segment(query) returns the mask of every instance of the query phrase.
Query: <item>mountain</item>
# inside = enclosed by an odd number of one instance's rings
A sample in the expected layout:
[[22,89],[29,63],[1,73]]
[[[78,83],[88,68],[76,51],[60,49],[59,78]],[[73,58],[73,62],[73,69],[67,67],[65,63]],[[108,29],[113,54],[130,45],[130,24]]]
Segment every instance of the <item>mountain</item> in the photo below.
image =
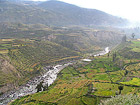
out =
[[126,24],[127,22],[127,20],[119,18],[98,10],[94,9],[89,9],[83,8],[70,4],[59,1],[54,1],[56,0],[37,3],[34,2],[26,3],[24,1],[20,0],[22,2],[18,3],[16,1],[18,0],[11,0],[13,1],[8,0],[7,2],[2,0],[0,4],[0,22],[19,22],[27,24],[34,24],[38,23],[48,25],[58,26],[73,25],[92,25],[111,26],[121,26]]
[[[39,6],[47,10],[50,10],[54,12],[54,13],[58,13],[62,15],[67,18],[67,22],[65,23],[72,24],[76,24],[93,25],[121,25],[123,24],[127,21],[118,17],[113,16],[104,12],[94,9],[91,9],[81,8],[77,6],[70,4],[59,1],[53,0],[49,0],[51,1],[44,2],[39,4]],[[65,21],[64,19],[63,21]],[[60,20],[61,22],[61,19]]]
[[35,5],[39,3],[41,3],[41,1],[37,1],[27,0],[8,0],[6,1],[19,3],[26,5],[30,5],[35,4]]
[[[83,8],[70,4],[58,1],[53,0],[44,2],[37,2],[21,0],[0,0],[0,69],[0,95],[12,89],[17,89],[21,85],[25,84],[29,80],[34,77],[35,77],[44,72],[43,67],[47,65],[54,65],[60,62],[67,62],[71,61],[85,57],[89,54],[98,52],[102,50],[107,46],[111,48],[115,46],[122,41],[122,38],[124,38],[124,32],[115,28],[107,27],[105,26],[121,26],[127,24],[127,20],[119,18],[98,10],[94,9],[89,9]],[[81,68],[66,68],[66,74],[64,78],[60,78],[70,85],[67,86],[72,87],[77,85],[74,84],[80,83],[78,85],[86,88],[80,88],[74,87],[74,92],[73,89],[60,92],[58,92],[61,98],[64,98],[67,93],[72,93],[72,98],[70,95],[70,99],[75,97],[75,94],[79,93],[78,97],[87,93],[88,87],[88,82],[90,78],[96,79],[100,79],[99,74],[97,74],[101,72],[101,79],[104,78],[108,80],[110,76],[104,71],[108,69],[115,70],[119,70],[123,62],[117,60],[113,65],[111,54],[110,58],[108,55],[107,59],[110,59],[109,62],[104,62],[105,60],[101,58],[103,61],[96,61],[92,64],[87,67],[83,64],[80,66]],[[81,79],[87,81],[87,83],[81,81],[81,82],[77,81]],[[117,75],[110,75],[116,80]],[[71,79],[75,81],[69,81],[68,83],[65,79]],[[85,91],[84,94],[78,90]],[[59,79],[63,72],[59,74]],[[61,99],[59,103],[64,103]],[[130,56],[131,52],[126,53]],[[96,69],[100,71],[91,71]],[[125,53],[121,52],[120,56]],[[56,102],[59,98],[56,101],[54,98],[53,102]],[[65,85],[62,81],[62,86]],[[85,27],[87,26],[94,26],[92,27]],[[96,75],[89,75],[92,73]],[[50,95],[54,96],[51,92]],[[140,55],[138,53],[136,57]],[[132,50],[137,50],[136,48]],[[117,73],[116,71],[112,73]],[[83,98],[88,98],[84,96]],[[65,102],[70,101],[66,100]],[[81,85],[81,83],[85,83]],[[111,67],[116,66],[113,68]],[[63,87],[65,89],[67,88]],[[45,101],[48,102],[48,100]]]
[[107,28],[103,30],[104,29],[90,28],[82,27],[78,26],[64,27],[50,27],[40,24],[30,24],[10,23],[1,23],[0,26],[0,38],[36,38],[42,40],[48,40],[55,43],[59,44],[72,50],[74,50],[80,52],[92,52],[98,49],[103,48],[107,46],[113,46],[121,42],[122,38],[124,35],[124,33],[120,31],[111,29],[109,28],[108,30]]
[[[56,14],[52,14],[52,12],[45,10],[42,9],[37,7],[34,5],[27,5],[23,3],[21,4],[22,3],[10,2],[1,2],[0,5],[0,22],[15,22],[20,23],[31,24],[35,24],[39,23],[44,24],[48,24],[48,22],[54,20],[57,16]],[[53,22],[49,23],[52,24],[52,23]]]

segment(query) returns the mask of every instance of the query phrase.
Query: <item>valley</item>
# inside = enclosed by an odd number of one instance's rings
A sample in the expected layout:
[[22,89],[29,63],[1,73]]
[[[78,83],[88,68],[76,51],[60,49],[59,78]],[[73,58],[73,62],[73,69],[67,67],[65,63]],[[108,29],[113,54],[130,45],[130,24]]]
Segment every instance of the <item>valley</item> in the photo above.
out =
[[[0,105],[129,105],[135,105],[140,104],[140,38],[140,32],[139,23],[134,23],[124,18],[112,15],[97,9],[80,7],[76,5],[57,0],[38,1],[26,0],[0,0]],[[106,2],[104,6],[111,4]]]
[[[0,105],[7,104],[9,104],[7,103],[15,99],[19,98],[23,96],[32,94],[37,92],[37,89],[36,88],[39,83],[43,81],[43,85],[45,86],[46,85],[50,86],[55,80],[57,78],[57,74],[63,69],[68,66],[76,63],[76,61],[73,61],[73,63],[70,63],[70,62],[66,64],[58,65],[55,66],[51,68],[52,67],[44,67],[45,71],[45,73],[43,73],[43,74],[39,76],[34,78],[28,82],[24,85],[19,87],[19,88],[4,94],[0,97],[0,103],[1,101]],[[108,47],[103,51],[102,51],[99,53],[93,56],[95,56],[103,55],[109,52]]]
[[[1,93],[8,91],[9,89],[16,88],[21,85],[25,83],[30,79],[44,72],[43,67],[48,64],[50,63],[54,64],[53,63],[61,61],[65,61],[71,59],[75,59],[79,58],[79,54],[78,53],[74,51],[70,51],[70,50],[61,46],[60,45],[49,42],[40,42],[37,44],[38,41],[32,40],[31,41],[29,40],[24,41],[25,39],[19,39],[21,40],[15,39],[2,39],[1,43],[1,47],[2,46],[0,51],[1,55],[1,67],[2,69],[0,71],[1,72],[0,81],[1,86],[0,89]],[[44,49],[46,45],[47,49]],[[52,56],[48,55],[51,54]],[[40,47],[41,45],[42,47],[42,48]],[[61,51],[61,55],[60,53]],[[34,41],[36,42],[33,42]],[[43,53],[40,53],[41,52]]]
[[[64,104],[77,103],[90,105],[91,103],[96,105],[106,98],[110,98],[119,94],[118,87],[123,84],[126,91],[122,94],[139,93],[139,87],[138,83],[132,83],[135,81],[139,81],[138,77],[134,74],[134,78],[125,77],[125,73],[127,76],[129,71],[125,70],[125,69],[131,62],[135,62],[139,64],[140,63],[132,60],[138,57],[139,53],[139,42],[134,40],[126,41],[124,33],[119,30],[115,29],[105,29],[81,27],[77,26],[77,27],[50,27],[39,25],[37,29],[32,25],[20,24],[20,29],[17,24],[10,24],[3,23],[1,30],[2,33],[0,43],[1,45],[0,50],[1,62],[6,62],[7,69],[1,70],[1,77],[0,81],[1,85],[0,89],[1,93],[1,104],[6,104],[14,99],[18,99],[11,103],[11,105],[27,104],[62,104],[60,101],[67,100],[63,102]],[[42,76],[49,72],[42,68],[51,65],[64,64],[72,61],[77,61],[72,65],[68,66],[58,73],[58,78],[50,76],[52,75],[50,74],[44,77]],[[36,93],[36,86],[43,80],[48,80],[43,84],[48,84],[49,78],[50,77],[55,80],[53,84],[49,86],[48,90],[40,93]],[[113,58],[115,51],[117,54],[117,58]],[[38,98],[41,97],[50,97],[42,101],[43,98]],[[29,102],[23,101],[29,98]],[[109,53],[109,48],[113,50]],[[80,59],[86,60],[82,62]],[[133,88],[135,92],[131,92]],[[3,26],[6,26],[4,31]],[[128,79],[131,81],[127,83]],[[102,51],[105,47],[105,49],[102,53]],[[35,98],[30,98],[35,96],[36,94]],[[73,95],[80,94],[77,96]],[[31,28],[33,30],[30,32]],[[9,68],[11,68],[9,73]],[[26,27],[26,30],[23,29]],[[128,53],[124,52],[128,51]],[[132,52],[136,52],[132,54]],[[57,81],[61,81],[60,83]],[[15,38],[14,33],[16,36]],[[132,47],[128,46],[131,45]],[[130,51],[128,50],[133,49]],[[93,89],[90,88],[93,87]]]
[[[7,69],[1,71],[1,87],[0,89],[1,93],[8,91],[9,89],[13,89],[25,83],[32,78],[44,72],[43,67],[47,65],[53,65],[60,62],[65,62],[74,59],[79,59],[91,53],[96,53],[103,50],[106,46],[112,47],[119,43],[124,35],[124,34],[118,31],[112,31],[96,30],[92,28],[80,27],[70,27],[66,29],[64,28],[57,28],[42,26],[39,25],[37,29],[33,28],[35,26],[33,25],[29,26],[31,25],[20,24],[20,29],[17,24],[6,24],[4,23],[1,28],[0,53],[1,58],[7,62],[11,65],[10,68],[13,67],[12,68],[11,72],[7,73],[8,71]],[[27,30],[23,30],[26,26]],[[39,33],[39,29],[40,31],[42,33]],[[4,30],[3,26],[5,26]],[[33,29],[31,32],[31,28]]]
[[39,83],[43,81],[44,82],[43,85],[47,85],[49,86],[53,83],[56,78],[58,73],[64,68],[70,64],[70,63],[62,65],[57,65],[52,68],[53,69],[49,69],[46,67],[44,67],[45,71],[42,75],[36,77],[28,81],[26,84],[19,87],[18,88],[3,94],[4,95],[0,96],[0,105],[7,104],[11,101],[15,99],[19,98],[23,96],[32,94],[37,92],[37,89],[36,88]]
[[[28,105],[31,104],[49,104],[51,105],[55,104],[62,105],[74,105],[78,104],[83,105],[95,105],[99,104],[106,103],[105,105],[108,105],[106,99],[109,98],[116,96],[119,94],[123,95],[128,94],[134,94],[134,98],[136,94],[138,98],[139,94],[140,96],[139,87],[140,87],[139,82],[139,65],[140,61],[138,55],[136,59],[134,56],[130,59],[131,58],[126,58],[129,56],[124,56],[119,52],[123,52],[131,55],[132,53],[135,48],[140,46],[139,45],[140,41],[132,41],[131,43],[129,42],[123,43],[119,45],[115,52],[113,52],[106,54],[106,55],[94,57],[94,58],[91,62],[87,63],[81,62],[71,65],[70,65],[62,70],[58,75],[58,77],[54,83],[49,87],[49,90],[20,98],[10,104],[12,105],[21,104],[23,103]],[[119,87],[122,86],[123,88],[120,94],[119,91],[120,93]],[[139,101],[137,98],[134,103]],[[127,46],[123,47],[122,48],[122,44]],[[116,52],[117,56],[113,57]],[[122,103],[126,104],[127,100]],[[125,51],[123,50],[128,49],[130,50]],[[139,54],[138,51],[137,49],[137,54]],[[108,103],[111,102],[110,100]]]

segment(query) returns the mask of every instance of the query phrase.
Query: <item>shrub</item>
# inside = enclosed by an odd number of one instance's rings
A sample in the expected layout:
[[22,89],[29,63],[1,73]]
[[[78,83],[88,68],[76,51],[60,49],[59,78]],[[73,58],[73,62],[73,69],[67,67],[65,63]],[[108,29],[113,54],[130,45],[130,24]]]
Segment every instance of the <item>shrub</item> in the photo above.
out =
[[140,104],[140,97],[139,97],[135,95],[131,95],[133,94],[129,95],[119,95],[106,100],[101,102],[100,105],[131,105]]

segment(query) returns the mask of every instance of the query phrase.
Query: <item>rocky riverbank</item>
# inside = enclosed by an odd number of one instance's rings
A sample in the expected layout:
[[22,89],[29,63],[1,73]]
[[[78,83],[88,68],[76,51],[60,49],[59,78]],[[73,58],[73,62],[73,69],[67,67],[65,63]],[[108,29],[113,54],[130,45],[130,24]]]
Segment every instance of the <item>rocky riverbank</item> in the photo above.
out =
[[[41,82],[43,81],[43,85],[47,85],[49,86],[56,80],[57,76],[58,73],[64,68],[73,63],[67,63],[67,64],[52,66],[48,66],[44,67],[45,72],[44,74],[34,78],[31,80],[27,82],[28,83],[24,85],[19,87],[19,88],[12,91],[6,93],[0,96],[0,105],[6,105],[11,101],[15,99],[19,98],[26,95],[32,94],[37,92],[36,86]],[[109,53],[110,49],[109,51],[109,47],[106,47],[104,51],[98,52],[100,53],[93,55],[95,56],[99,56],[104,55],[108,53]],[[86,61],[92,61],[89,59],[83,59]]]
[[44,82],[43,85],[49,84],[47,85],[49,86],[54,82],[57,77],[57,74],[64,68],[70,64],[72,63],[67,63],[67,64],[52,66],[54,67],[44,67],[44,68],[46,72],[44,74],[34,78],[35,79],[33,79],[29,81],[24,85],[19,87],[19,88],[12,91],[6,93],[1,96],[0,97],[0,105],[5,105],[9,103],[11,101],[18,98],[26,95],[35,93],[37,92],[36,88],[37,84],[38,84],[43,81]]

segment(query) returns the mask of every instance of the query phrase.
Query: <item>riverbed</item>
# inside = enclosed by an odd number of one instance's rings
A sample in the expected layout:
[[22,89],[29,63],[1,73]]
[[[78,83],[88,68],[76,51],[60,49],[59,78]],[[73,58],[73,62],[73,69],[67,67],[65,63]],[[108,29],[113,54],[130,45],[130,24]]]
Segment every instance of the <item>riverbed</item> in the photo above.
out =
[[[33,79],[28,81],[25,85],[19,87],[18,89],[5,93],[1,96],[0,97],[0,105],[6,105],[11,101],[15,99],[19,98],[26,95],[32,94],[37,92],[36,86],[41,82],[43,81],[44,82],[43,85],[47,85],[49,86],[56,80],[57,76],[58,73],[64,68],[73,63],[66,63],[68,64],[58,65],[54,66],[50,68],[51,67],[47,68],[49,67],[44,67],[45,72],[44,74],[34,78]],[[109,47],[106,47],[104,51],[98,52],[100,53],[93,55],[95,56],[99,56],[104,55],[108,53],[109,53],[110,49],[109,51]],[[93,60],[87,59],[83,59],[86,61],[91,61]]]
[[1,96],[0,99],[0,105],[6,105],[11,101],[20,97],[31,94],[36,93],[37,91],[36,87],[37,85],[38,84],[43,81],[44,82],[43,85],[47,85],[49,86],[56,80],[57,76],[57,75],[62,69],[71,64],[72,63],[66,63],[68,64],[58,65],[57,65],[53,67],[51,67],[51,69],[47,67],[44,67],[45,71],[45,73],[44,74],[34,78],[33,79],[28,81],[25,85],[21,86],[17,89],[6,93]]
[[109,47],[106,47],[105,49],[97,54],[93,55],[95,56],[99,56],[104,55],[108,53],[109,53],[110,49],[109,51]]
[[[96,56],[94,57],[99,56],[101,56],[106,54],[110,52],[109,47],[106,47],[103,51],[99,52],[97,53],[99,54],[93,54],[95,55],[91,54],[90,56]],[[89,62],[93,61],[90,59],[82,59],[82,61]]]

